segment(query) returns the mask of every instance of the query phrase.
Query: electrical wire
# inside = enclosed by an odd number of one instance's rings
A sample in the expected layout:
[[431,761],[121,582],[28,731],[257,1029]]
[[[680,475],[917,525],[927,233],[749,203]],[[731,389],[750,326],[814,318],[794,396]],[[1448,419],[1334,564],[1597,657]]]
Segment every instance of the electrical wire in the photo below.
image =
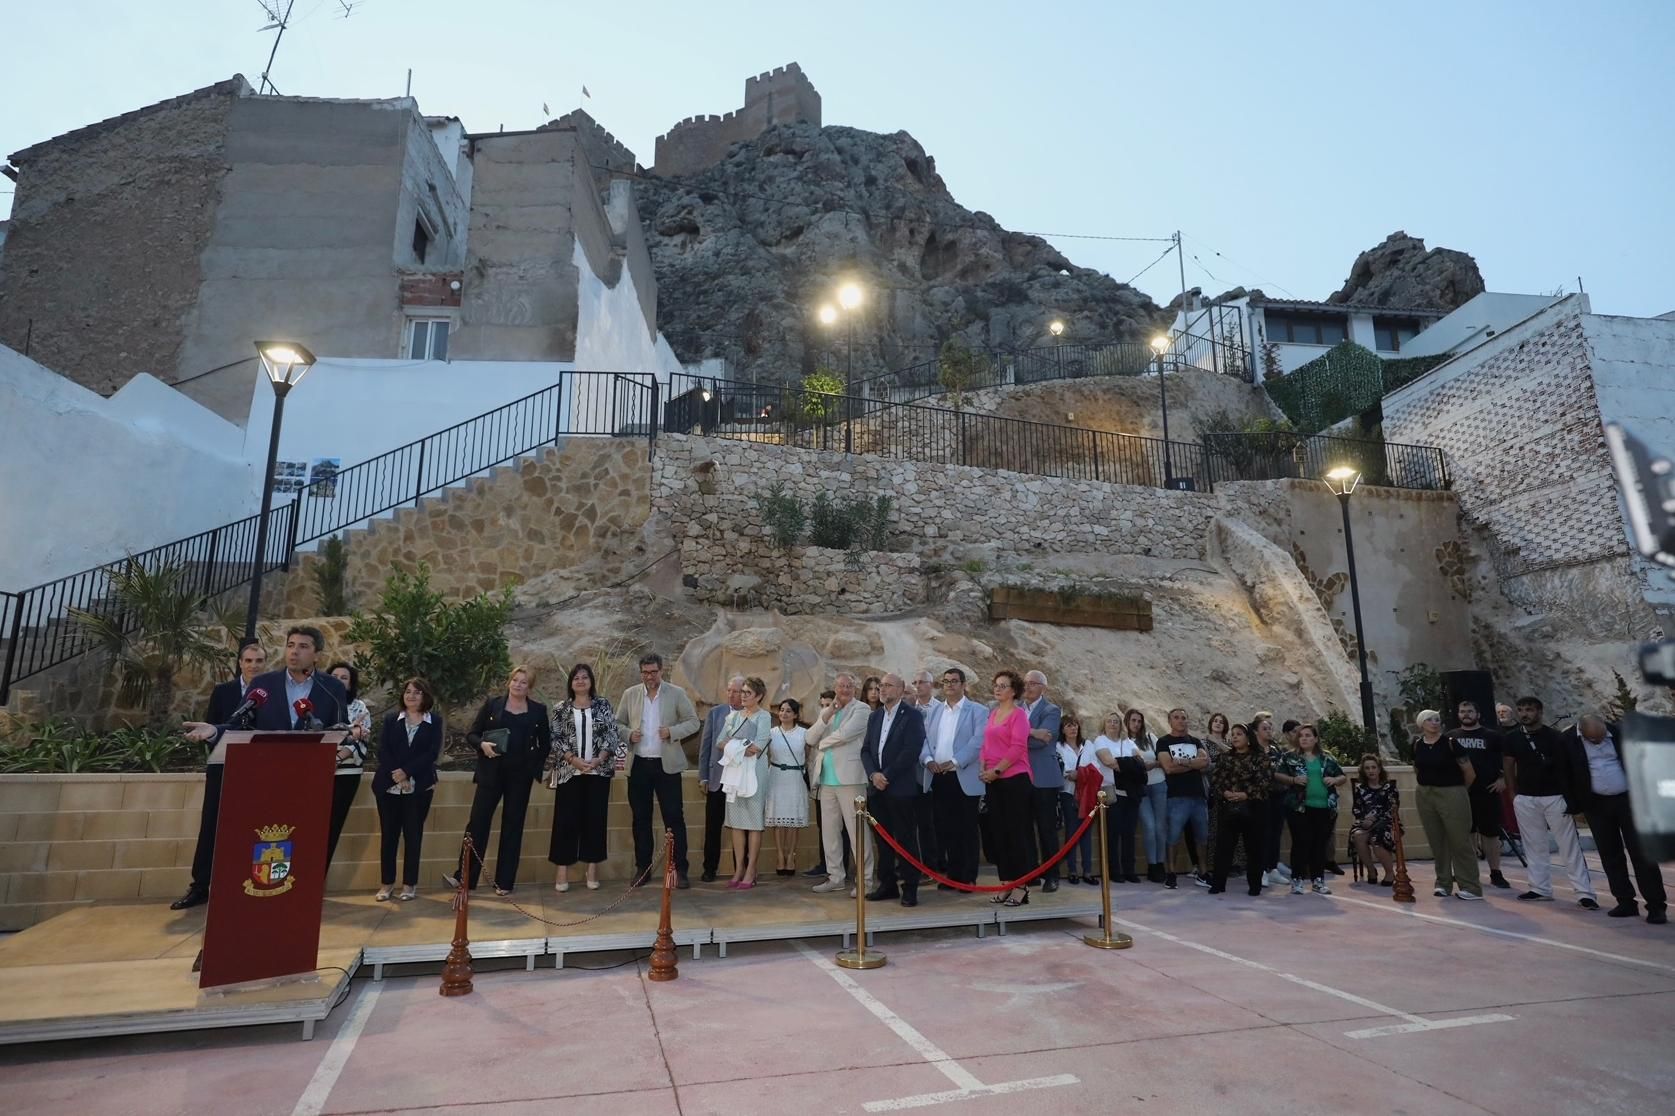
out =
[[1224,260],[1228,263],[1245,271],[1265,288],[1271,287],[1294,299],[1299,297],[1282,285],[1264,278],[1249,267],[1230,257],[1195,237],[1189,237],[1193,242],[1220,259]]
[[1174,245],[1171,241],[1171,246],[1150,263],[1143,268],[1123,285],[1132,286],[1134,282],[1176,250]]

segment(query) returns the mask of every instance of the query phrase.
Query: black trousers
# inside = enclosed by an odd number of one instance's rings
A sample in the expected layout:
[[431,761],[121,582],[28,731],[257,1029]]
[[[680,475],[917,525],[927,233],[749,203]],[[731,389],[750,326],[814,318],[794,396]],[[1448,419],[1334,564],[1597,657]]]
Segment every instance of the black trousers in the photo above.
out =
[[682,798],[682,775],[663,771],[662,759],[634,756],[629,771],[627,795],[631,810],[636,872],[637,878],[651,867],[655,854],[652,832],[652,805],[655,797],[664,827],[673,831],[675,847],[675,866],[678,876],[685,877],[688,872],[688,844]]
[[960,784],[957,772],[933,774],[929,799],[939,847],[942,851],[945,865],[944,872],[949,878],[962,883],[975,883],[979,864],[980,840],[978,820],[981,797],[968,796]]
[[1326,808],[1307,807],[1303,810],[1289,812],[1289,822],[1292,840],[1291,868],[1293,880],[1309,881],[1321,877],[1324,872],[1324,859],[1325,835],[1329,835],[1333,812]]
[[1245,873],[1248,888],[1254,891],[1260,888],[1264,870],[1257,856],[1251,855],[1250,850],[1262,847],[1267,824],[1267,803],[1263,800],[1250,800],[1245,803],[1246,811],[1236,811],[1224,802],[1216,805],[1214,865],[1211,877],[1212,887],[1225,888],[1234,850],[1242,836],[1247,851]]
[[403,847],[402,884],[415,887],[419,881],[424,824],[435,794],[433,789],[409,794],[380,793],[376,795],[381,828],[380,869],[383,886],[393,886],[396,876],[396,856],[398,844]]
[[726,792],[721,790],[705,792],[705,822],[702,870],[705,875],[714,875],[718,872],[722,846],[721,838],[725,822]]
[[930,794],[921,793],[914,796],[920,854],[922,862],[940,872],[946,873],[946,856],[938,836],[934,810]]
[[212,872],[214,849],[217,831],[220,795],[225,767],[219,763],[205,767],[205,786],[200,818],[200,827],[193,859],[190,886],[192,890],[208,894]]
[[[1036,839],[1037,858],[1031,868],[1045,862],[1056,854],[1062,846],[1059,830],[1060,813],[1058,804],[1059,788],[1044,788],[1032,787],[1031,792],[1031,803]],[[1058,881],[1059,869],[1056,865],[1045,873],[1043,880]]]
[[1033,822],[1032,786],[1027,775],[997,778],[988,784],[986,796],[993,859],[1002,882],[1015,881],[1029,874],[1035,865],[1032,861],[1037,846]]
[[552,834],[548,860],[555,865],[569,866],[579,862],[600,863],[606,859],[608,815],[612,778],[592,775],[575,775],[556,789]]
[[1284,810],[1277,790],[1271,790],[1264,838],[1254,846],[1246,846],[1264,850],[1264,862],[1263,867],[1267,870],[1274,870],[1280,861],[1281,848],[1287,824],[1288,812]]
[[[878,821],[911,855],[921,860],[918,827],[920,812],[917,793],[911,796],[893,796],[873,790],[868,797],[868,809]],[[899,892],[905,897],[916,897],[920,872],[905,859],[899,856],[880,838],[874,842],[879,858],[877,879],[879,889],[887,894]]]
[[1636,894],[1629,878],[1630,863],[1648,912],[1663,910],[1667,907],[1666,890],[1657,864],[1645,856],[1634,828],[1627,793],[1610,796],[1593,795],[1586,809],[1586,815],[1613,897],[1621,904],[1634,903]]
[[1141,791],[1113,798],[1109,801],[1106,816],[1108,871],[1112,879],[1134,875],[1137,852],[1137,829],[1140,813]]
[[1337,826],[1338,814],[1336,809],[1328,811],[1328,819],[1321,836],[1321,865],[1336,864],[1335,845],[1335,835]]
[[495,812],[503,805],[495,867],[494,882],[497,887],[509,891],[515,887],[521,854],[527,810],[532,792],[534,773],[522,765],[511,765],[505,757],[493,762],[491,769],[480,773],[475,787],[467,827],[476,854],[468,871],[470,889],[479,885],[483,866],[487,859],[487,844]]
[[334,775],[332,810],[329,827],[326,866],[330,867],[349,813],[358,794],[362,780],[361,773]]

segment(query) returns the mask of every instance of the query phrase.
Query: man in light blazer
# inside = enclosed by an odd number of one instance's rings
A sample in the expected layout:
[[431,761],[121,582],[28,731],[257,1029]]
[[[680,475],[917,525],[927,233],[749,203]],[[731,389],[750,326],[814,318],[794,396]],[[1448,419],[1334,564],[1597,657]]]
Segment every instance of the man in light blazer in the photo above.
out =
[[[1030,723],[1029,750],[1033,786],[1032,797],[1039,855],[1037,863],[1043,863],[1060,850],[1058,825],[1059,817],[1058,798],[1065,782],[1056,749],[1061,727],[1061,709],[1046,698],[1047,679],[1041,671],[1029,671],[1024,678],[1024,700]],[[1053,892],[1059,889],[1059,873],[1056,865],[1044,874],[1042,892]]]
[[[965,697],[966,676],[960,668],[950,668],[942,675],[942,699],[934,704],[928,717],[925,743],[921,753],[924,789],[930,798],[939,846],[946,859],[946,876],[968,885],[976,881],[980,857],[979,810],[985,788],[979,777],[982,742],[987,716],[984,706]],[[938,890],[955,890],[944,884],[938,884]]]
[[[861,758],[869,781],[868,798],[870,812],[912,857],[922,859],[917,829],[919,818],[918,801],[922,794],[921,756],[925,738],[925,717],[903,698],[906,686],[899,674],[887,673],[881,679],[881,706],[870,715]],[[866,896],[873,902],[897,897],[903,907],[916,907],[920,871],[881,840],[877,846],[879,856],[878,887]]]
[[734,675],[727,681],[727,702],[713,707],[706,713],[699,752],[698,769],[701,786],[705,791],[705,826],[701,882],[712,882],[716,879],[721,851],[721,837],[725,817],[726,795],[721,786],[722,771],[720,762],[725,749],[717,746],[721,732],[730,713],[741,708],[746,680],[743,675]]
[[[808,731],[806,736],[820,804],[823,847],[829,878],[812,889],[817,892],[834,892],[846,886],[843,849],[846,831],[852,841],[857,821],[855,799],[866,789],[867,779],[861,755],[870,709],[856,698],[857,681],[852,674],[840,673],[834,681],[835,705],[822,713]],[[877,871],[870,833],[864,839],[866,869],[863,884],[869,892],[876,887]]]
[[615,711],[619,726],[626,729],[631,755],[627,794],[631,809],[637,885],[644,884],[655,855],[650,823],[654,796],[665,827],[673,831],[675,844],[674,854],[678,888],[689,889],[687,835],[683,809],[681,774],[688,766],[681,742],[699,730],[700,721],[690,697],[680,688],[663,681],[663,659],[653,652],[642,657],[639,663],[641,682],[626,689]]

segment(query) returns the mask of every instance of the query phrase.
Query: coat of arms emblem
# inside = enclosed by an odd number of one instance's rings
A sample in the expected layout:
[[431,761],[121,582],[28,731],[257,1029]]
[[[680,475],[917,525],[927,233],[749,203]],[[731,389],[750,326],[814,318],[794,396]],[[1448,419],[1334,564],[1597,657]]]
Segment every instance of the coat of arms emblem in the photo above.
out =
[[293,887],[292,868],[293,841],[289,840],[296,827],[285,825],[269,825],[256,830],[259,840],[255,843],[252,856],[251,879],[245,881],[243,886],[248,895],[261,897],[283,894]]

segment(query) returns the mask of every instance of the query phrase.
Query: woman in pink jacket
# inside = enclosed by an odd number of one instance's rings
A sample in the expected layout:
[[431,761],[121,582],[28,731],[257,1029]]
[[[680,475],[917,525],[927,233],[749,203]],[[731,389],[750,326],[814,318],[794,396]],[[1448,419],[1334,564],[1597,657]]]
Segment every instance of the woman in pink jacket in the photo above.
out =
[[[994,706],[987,721],[980,756],[980,778],[987,786],[985,791],[994,859],[1002,884],[1015,881],[1029,873],[1034,846],[1031,807],[1031,766],[1028,752],[1029,720],[1027,712],[1016,703],[1024,690],[1021,677],[1013,670],[1002,670],[993,677]],[[1015,908],[1028,903],[1028,886],[996,894],[991,902]]]

